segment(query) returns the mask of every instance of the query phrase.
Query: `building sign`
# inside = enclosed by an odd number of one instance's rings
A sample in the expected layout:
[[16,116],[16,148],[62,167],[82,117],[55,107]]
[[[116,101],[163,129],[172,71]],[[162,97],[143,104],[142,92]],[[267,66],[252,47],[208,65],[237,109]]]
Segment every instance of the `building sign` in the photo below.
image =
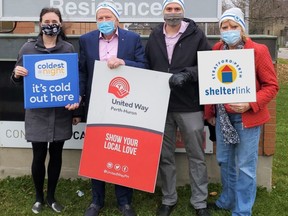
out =
[[[25,136],[24,121],[0,121],[0,147],[7,148],[32,148],[31,143],[25,140]],[[82,150],[83,142],[85,137],[85,133],[86,123],[80,123],[73,126],[73,131],[71,139],[65,141],[64,149],[69,149]],[[213,144],[211,140],[209,140],[210,132],[209,134],[209,129],[206,125],[204,128],[204,139],[203,146],[205,153],[209,154],[213,154]],[[176,152],[185,153],[184,143],[179,131],[177,133]]]
[[[32,148],[31,143],[25,140],[25,136],[24,121],[0,121],[0,147],[7,148]],[[85,131],[86,123],[80,123],[73,126],[73,131],[71,139],[65,141],[64,149],[82,149],[83,143],[85,136]],[[204,140],[203,147],[206,154],[213,154],[213,144],[211,140],[209,140],[210,132],[209,134],[209,129],[206,125],[204,128]],[[178,130],[176,140],[176,152],[185,153],[185,149],[183,140]]]
[[[75,22],[95,22],[95,13],[98,3],[103,0],[25,0],[21,0],[21,4],[23,7],[19,6],[19,0],[0,0],[0,21],[39,21],[39,13],[43,7],[55,7],[60,9],[64,21]],[[120,22],[163,22],[162,13],[162,6],[163,0],[133,0],[127,1],[119,0],[115,0],[117,8],[120,13]],[[186,0],[185,9],[185,16],[192,19],[197,22],[218,22],[219,18],[221,15],[221,8],[222,0]]]
[[200,104],[217,104],[221,103],[254,102],[256,101],[256,87],[255,74],[254,53],[253,49],[241,49],[236,50],[207,51],[199,51],[198,54],[199,88]]
[[[27,142],[25,138],[25,129],[24,122],[22,121],[0,121],[0,147],[7,148],[32,148],[31,142]],[[64,149],[82,149],[83,142],[85,135],[85,128],[86,124],[84,123],[80,123],[76,125],[73,125],[73,131],[71,139],[67,140],[64,145]]]

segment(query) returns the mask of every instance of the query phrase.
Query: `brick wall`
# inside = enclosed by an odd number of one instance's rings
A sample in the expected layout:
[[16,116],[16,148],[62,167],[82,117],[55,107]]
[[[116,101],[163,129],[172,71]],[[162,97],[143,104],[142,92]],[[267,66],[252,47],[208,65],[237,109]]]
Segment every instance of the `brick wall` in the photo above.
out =
[[[269,113],[270,111],[271,118],[263,127],[262,139],[259,144],[259,154],[262,155],[269,156],[274,154],[275,153],[276,141],[276,98],[274,98],[268,105]],[[277,64],[274,65],[274,67],[277,74]]]
[[35,29],[34,22],[17,22],[17,24],[16,28],[13,33],[18,34],[27,34],[34,33],[35,31]]
[[268,156],[272,155],[275,153],[276,137],[276,99],[274,99],[268,104],[268,108],[271,116],[271,119],[265,124],[264,125],[262,129],[262,134],[261,139],[259,143],[259,155],[263,155]]
[[65,23],[64,25],[65,33],[68,35],[81,35],[96,29],[96,23]]
[[[69,35],[81,35],[96,29],[96,22],[94,23],[65,23],[63,24],[63,28],[66,34]],[[35,33],[35,23],[33,22],[17,22],[17,26],[13,33],[18,34],[26,34]]]

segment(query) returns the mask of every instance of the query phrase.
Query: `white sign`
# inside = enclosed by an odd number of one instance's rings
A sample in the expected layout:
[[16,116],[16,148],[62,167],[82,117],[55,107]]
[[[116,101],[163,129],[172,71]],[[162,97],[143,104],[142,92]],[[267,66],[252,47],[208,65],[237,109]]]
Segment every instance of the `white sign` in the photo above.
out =
[[[24,122],[22,121],[0,121],[0,147],[17,148],[32,148],[32,147],[31,143],[26,141],[25,139],[25,135]],[[64,148],[65,149],[82,149],[83,142],[84,140],[86,123],[79,123],[78,125],[74,126],[73,127],[73,131],[72,138],[69,140],[65,141]]]
[[217,104],[221,103],[254,102],[256,101],[256,87],[255,74],[254,53],[254,49],[243,49],[239,50],[232,50],[210,51],[199,51],[198,54],[199,91],[200,97],[200,104]]
[[[169,82],[171,74],[127,66],[122,66],[112,70],[108,68],[106,61],[95,61],[90,101],[89,106],[85,136],[79,169],[79,175],[112,183],[150,192],[154,192],[157,176],[163,138],[168,105],[170,93]],[[143,183],[143,176],[145,176],[145,183]]]
[[[102,0],[21,0],[21,6],[19,6],[19,0],[0,0],[0,21],[39,21],[39,13],[43,7],[52,7],[59,8],[62,14],[64,21],[77,22],[95,22],[95,13],[98,3],[102,2]],[[163,0],[131,0],[129,1],[115,0],[116,6],[120,14],[120,22],[163,22],[162,7]],[[221,15],[221,8],[222,0],[186,0],[185,9],[185,17],[191,18],[197,22],[218,22]]]
[[[93,83],[92,87],[87,120],[87,125],[92,124],[113,124],[130,125],[156,131],[163,131],[167,111],[163,112],[163,110],[167,109],[170,92],[168,81],[172,74],[127,66],[122,66],[112,70],[107,67],[107,63],[103,61],[95,61],[94,68],[96,68],[93,75]],[[98,106],[99,101],[107,106]],[[154,121],[156,117],[158,121]],[[139,76],[141,81],[139,83]]]
[[[24,122],[20,121],[0,121],[0,147],[11,148],[32,148],[31,143],[25,140],[25,135]],[[82,149],[84,139],[85,135],[85,131],[86,123],[80,123],[73,127],[73,131],[72,138],[66,141],[65,140],[64,149]],[[209,130],[207,126],[205,126],[204,131],[205,136],[204,147],[205,153],[213,153],[213,143],[209,139]],[[179,133],[177,137],[177,145],[176,152],[185,152],[183,141]]]

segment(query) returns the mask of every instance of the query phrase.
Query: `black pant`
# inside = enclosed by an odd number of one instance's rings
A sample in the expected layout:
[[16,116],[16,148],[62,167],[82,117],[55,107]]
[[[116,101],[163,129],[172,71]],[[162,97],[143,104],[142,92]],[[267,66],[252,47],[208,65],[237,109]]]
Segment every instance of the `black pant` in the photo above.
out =
[[[47,152],[48,142],[32,142],[33,154],[33,158],[31,170],[32,170],[32,176],[34,183],[36,194],[36,201],[43,203],[44,201],[44,191],[43,193],[44,186],[45,174],[46,172],[45,163]],[[57,184],[60,174],[62,163],[62,153],[64,141],[59,142],[53,142],[49,143],[49,157],[50,155],[47,172],[48,174],[47,197],[47,201],[51,204],[56,201],[54,197]]]
[[209,138],[212,142],[215,142],[216,141],[216,137],[215,126],[212,126],[212,125],[208,123],[209,122],[205,120],[204,123],[205,126],[208,126],[210,135]]
[[[105,182],[99,180],[93,179],[91,179],[92,187],[92,192],[93,200],[92,202],[97,205],[101,207],[104,207],[105,197]],[[115,185],[115,193],[117,201],[118,206],[122,206],[126,204],[131,204],[132,200],[133,189],[123,186],[119,185]]]

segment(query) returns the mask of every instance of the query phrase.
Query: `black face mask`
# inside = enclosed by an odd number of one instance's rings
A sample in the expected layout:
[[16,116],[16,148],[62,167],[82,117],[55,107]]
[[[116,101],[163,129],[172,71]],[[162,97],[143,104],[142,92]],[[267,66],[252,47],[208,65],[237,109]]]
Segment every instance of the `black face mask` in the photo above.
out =
[[164,19],[167,25],[174,26],[175,26],[179,25],[184,18],[184,14],[182,13],[167,13],[169,14],[164,14]]
[[60,33],[61,29],[60,25],[58,24],[42,24],[41,26],[41,30],[43,34],[51,36],[56,36]]

